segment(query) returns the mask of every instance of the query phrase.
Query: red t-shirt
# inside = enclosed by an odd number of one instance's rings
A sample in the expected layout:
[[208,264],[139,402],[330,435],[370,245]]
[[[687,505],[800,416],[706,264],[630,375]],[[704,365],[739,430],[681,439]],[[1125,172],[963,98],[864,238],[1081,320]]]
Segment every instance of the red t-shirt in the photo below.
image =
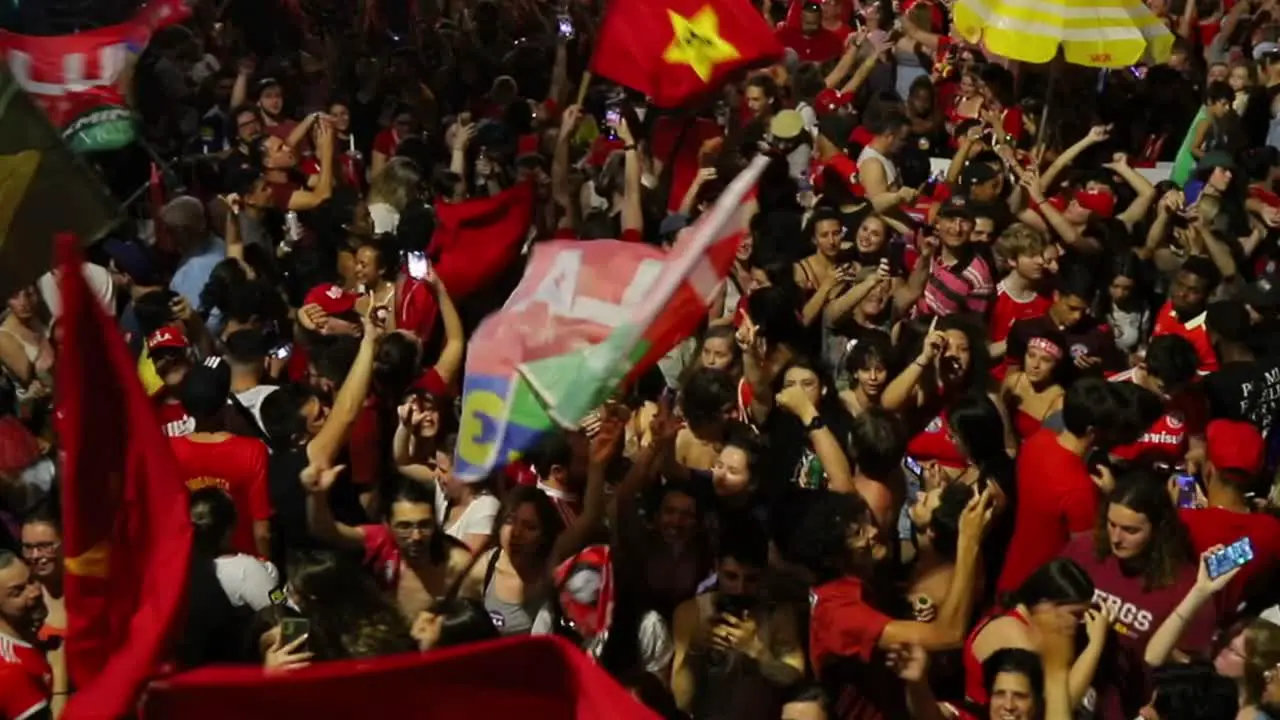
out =
[[1023,442],[1016,463],[1016,483],[1017,501],[1014,511],[1014,528],[1004,566],[997,583],[997,593],[1013,592],[1038,568],[1058,555],[1073,533],[1083,532],[1092,528],[1096,520],[1097,506],[1097,491],[1083,459],[1061,446],[1054,431],[1043,428]]
[[368,524],[359,526],[362,532],[364,546],[363,563],[365,567],[371,570],[376,581],[382,590],[392,592],[397,588],[400,577],[401,565],[401,553],[389,528],[382,524]]
[[786,25],[775,32],[775,36],[780,44],[795,51],[801,60],[807,62],[822,63],[839,58],[843,51],[842,39],[835,33],[820,27],[813,35],[805,35],[799,26],[791,25]]
[[864,601],[861,581],[852,577],[846,577],[815,587],[810,593],[810,665],[831,699],[831,718],[838,720],[886,720],[908,717],[903,686],[899,678],[886,667],[883,654],[878,652],[878,643],[885,627],[893,620]]
[[1280,566],[1280,519],[1265,513],[1239,512],[1217,507],[1200,509],[1181,509],[1178,514],[1189,534],[1194,551],[1198,554],[1216,545],[1228,545],[1247,536],[1253,545],[1254,559],[1244,565],[1231,583],[1214,597],[1219,619],[1228,620],[1235,616],[1241,602],[1247,599],[1249,592]]
[[378,133],[373,142],[372,151],[380,153],[388,158],[394,157],[400,141],[393,129],[387,128]]
[[52,692],[52,672],[43,651],[6,634],[0,633],[0,717],[12,720],[28,717],[48,706]]
[[[674,163],[671,176],[671,185],[668,197],[668,211],[673,212],[678,210],[684,196],[699,171],[699,150],[705,141],[722,136],[722,130],[714,121],[703,118],[694,120],[688,130],[684,130],[686,120],[672,116],[663,116],[656,119],[651,135],[651,157],[663,158],[666,162]],[[678,154],[676,146],[678,138],[680,142]]]
[[273,207],[283,212],[289,211],[289,203],[294,193],[302,188],[299,183],[291,181],[282,183],[270,182],[267,183],[270,193]]
[[[1176,465],[1184,460],[1189,436],[1204,435],[1208,417],[1207,401],[1198,387],[1184,389],[1166,403],[1166,410],[1136,442],[1111,449],[1111,455],[1130,462],[1141,460],[1145,462],[1159,461]],[[1132,369],[1109,378],[1114,382],[1132,382],[1135,375]]]
[[264,443],[252,438],[232,436],[218,442],[198,442],[185,438],[171,438],[170,443],[189,492],[211,486],[224,490],[232,499],[237,511],[237,522],[231,538],[232,549],[250,555],[258,555],[253,533],[253,522],[268,521],[271,516],[267,479],[268,453]]
[[172,397],[167,388],[163,388],[151,396],[163,434],[172,438],[186,435],[195,431],[195,420],[187,412],[181,403]]
[[378,403],[376,397],[370,396],[365,400],[352,425],[348,444],[349,458],[351,466],[351,480],[353,484],[366,487],[378,483],[383,467],[381,416],[378,411]]
[[[1073,536],[1061,555],[1075,561],[1088,573],[1094,584],[1094,603],[1106,607],[1115,613],[1113,645],[1119,652],[1112,652],[1095,676],[1093,687],[1097,693],[1096,718],[1134,718],[1138,710],[1151,699],[1151,687],[1149,672],[1143,659],[1145,648],[1151,636],[1170,615],[1195,583],[1196,569],[1192,563],[1185,564],[1177,572],[1174,582],[1168,587],[1145,590],[1143,574],[1129,575],[1122,571],[1118,559],[1109,553],[1101,560],[1097,559],[1092,531]],[[1203,653],[1208,647],[1215,629],[1213,607],[1205,606],[1188,622],[1177,646],[1192,653]]]
[[1201,374],[1215,372],[1220,368],[1218,359],[1209,340],[1205,319],[1207,314],[1202,313],[1184,323],[1177,317],[1172,307],[1171,301],[1167,301],[1158,313],[1152,333],[1152,337],[1168,334],[1180,335],[1189,341],[1195,347],[1200,363],[1198,370]]
[[994,343],[1006,340],[1015,321],[1045,315],[1052,304],[1052,298],[1046,295],[1037,293],[1027,300],[1018,300],[1008,293],[1003,282],[997,285],[995,302],[994,302],[989,325],[989,340]]

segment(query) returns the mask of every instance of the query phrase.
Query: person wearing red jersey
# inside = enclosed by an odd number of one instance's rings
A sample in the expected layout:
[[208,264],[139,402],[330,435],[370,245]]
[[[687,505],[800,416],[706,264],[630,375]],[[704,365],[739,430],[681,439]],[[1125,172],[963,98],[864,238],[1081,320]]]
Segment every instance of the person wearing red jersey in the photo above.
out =
[[42,597],[41,586],[32,575],[25,562],[8,550],[0,550],[0,717],[10,720],[43,720],[54,716],[67,696],[67,678],[62,667],[55,673],[38,642],[38,633],[47,613]]
[[1198,357],[1198,371],[1202,374],[1218,371],[1220,364],[1209,338],[1205,314],[1208,300],[1222,279],[1221,273],[1208,257],[1192,256],[1185,261],[1176,276],[1169,292],[1169,299],[1159,311],[1156,318],[1152,336],[1175,335],[1182,337],[1191,343]]
[[1244,537],[1250,538],[1254,553],[1253,560],[1242,567],[1238,576],[1216,597],[1219,618],[1229,622],[1241,605],[1280,564],[1280,519],[1267,513],[1255,512],[1246,495],[1258,482],[1265,463],[1266,445],[1263,437],[1255,426],[1247,422],[1219,419],[1209,423],[1206,430],[1206,460],[1201,473],[1205,483],[1207,506],[1202,508],[1184,508],[1179,511],[1181,521],[1187,528],[1193,548],[1198,554],[1218,545],[1226,546]]
[[1072,533],[1083,532],[1092,527],[1096,519],[1099,485],[1110,484],[1110,472],[1104,466],[1092,470],[1084,461],[1093,449],[1109,440],[1108,431],[1124,426],[1124,401],[1117,389],[1098,379],[1086,378],[1072,385],[1065,395],[1062,414],[1064,429],[1058,433],[1046,426],[1030,437],[1021,446],[1016,465],[1016,497],[1014,527],[1008,555],[996,585],[997,594],[1014,591],[1039,567],[1057,555]]
[[1112,377],[1112,382],[1132,382],[1158,395],[1164,402],[1164,412],[1136,442],[1112,448],[1110,452],[1113,457],[1131,463],[1161,462],[1173,466],[1186,462],[1188,471],[1194,472],[1204,454],[1204,430],[1208,417],[1208,408],[1200,386],[1195,384],[1198,359],[1190,342],[1178,335],[1165,335],[1153,339],[1149,345],[1143,362],[1130,370]]
[[185,334],[181,328],[171,325],[159,328],[145,339],[146,351],[164,385],[150,398],[155,405],[162,432],[169,437],[178,437],[195,431],[195,422],[179,400],[176,393],[192,366],[192,349]]
[[188,489],[191,493],[205,487],[218,487],[232,498],[238,515],[251,521],[237,523],[229,544],[235,552],[264,557],[270,554],[270,525],[271,509],[268,497],[267,478],[268,454],[266,446],[260,439],[234,435],[225,431],[234,417],[247,415],[248,411],[230,398],[231,376],[229,364],[216,357],[189,371],[180,392],[183,405],[194,417],[195,430],[186,436],[171,438],[170,443]]
[[804,2],[799,25],[787,24],[778,30],[775,35],[780,44],[795,51],[801,61],[821,64],[836,59],[842,54],[843,46],[842,37],[823,27],[823,7],[817,2]]
[[1078,265],[1065,267],[1054,283],[1051,303],[1043,315],[1015,320],[1011,326],[1006,341],[1006,364],[1010,372],[1021,368],[1028,345],[1035,338],[1062,334],[1065,338],[1066,346],[1062,364],[1057,369],[1060,381],[1067,386],[1078,377],[1103,375],[1125,368],[1124,357],[1116,348],[1114,334],[1110,327],[1100,322],[1091,315],[1089,310],[1097,294],[1096,282],[1086,269]]
[[996,285],[996,296],[988,329],[989,349],[993,359],[1004,356],[1010,331],[1015,321],[1044,315],[1052,304],[1052,298],[1043,292],[1041,281],[1044,275],[1044,251],[1047,245],[1044,235],[1027,225],[1015,224],[1001,234],[995,245],[996,262],[1011,271]]
[[827,493],[811,504],[791,542],[790,552],[817,577],[819,584],[810,591],[810,660],[814,671],[832,701],[831,717],[837,720],[886,720],[909,717],[902,682],[886,667],[885,653],[901,645],[913,645],[929,651],[952,648],[963,642],[974,602],[973,586],[980,543],[995,509],[990,487],[972,498],[959,519],[955,574],[932,622],[895,620],[873,604],[867,579],[875,565],[888,557],[886,539],[864,501],[856,494]]

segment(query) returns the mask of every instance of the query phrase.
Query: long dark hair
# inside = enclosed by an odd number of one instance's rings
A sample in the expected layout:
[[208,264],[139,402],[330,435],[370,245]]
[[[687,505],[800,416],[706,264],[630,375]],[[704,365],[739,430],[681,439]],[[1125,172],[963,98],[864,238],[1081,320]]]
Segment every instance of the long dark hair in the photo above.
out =
[[1007,611],[1021,605],[1031,608],[1042,602],[1048,602],[1059,605],[1091,603],[1094,595],[1094,584],[1087,572],[1074,561],[1066,558],[1056,558],[1041,566],[1025,579],[1017,589],[1007,594],[1001,599],[1000,606]]
[[1179,519],[1176,509],[1170,501],[1165,485],[1157,477],[1145,472],[1132,472],[1119,477],[1108,502],[1101,504],[1098,521],[1095,528],[1095,557],[1102,562],[1112,554],[1108,530],[1108,514],[1111,505],[1119,505],[1146,517],[1151,525],[1150,537],[1137,565],[1142,568],[1144,591],[1169,587],[1174,583],[1179,568],[1193,558],[1192,548],[1186,528]]
[[301,610],[310,622],[308,648],[319,659],[367,658],[418,649],[409,633],[409,627],[398,609],[376,586],[373,579],[345,556],[326,550],[312,550],[297,553],[290,561],[290,585],[298,597]]

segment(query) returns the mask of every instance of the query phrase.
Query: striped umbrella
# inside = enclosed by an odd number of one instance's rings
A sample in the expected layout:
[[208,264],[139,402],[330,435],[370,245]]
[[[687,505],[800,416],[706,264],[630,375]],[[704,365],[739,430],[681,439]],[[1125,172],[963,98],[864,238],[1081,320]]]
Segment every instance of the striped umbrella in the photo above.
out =
[[1066,61],[1077,65],[1101,68],[1119,68],[1143,62],[1163,62],[1169,58],[1174,38],[1166,26],[1139,0],[959,0],[954,9],[954,22],[962,37],[974,43],[981,42],[991,52],[1010,59],[1031,63],[1048,63],[1056,57],[1060,47]]

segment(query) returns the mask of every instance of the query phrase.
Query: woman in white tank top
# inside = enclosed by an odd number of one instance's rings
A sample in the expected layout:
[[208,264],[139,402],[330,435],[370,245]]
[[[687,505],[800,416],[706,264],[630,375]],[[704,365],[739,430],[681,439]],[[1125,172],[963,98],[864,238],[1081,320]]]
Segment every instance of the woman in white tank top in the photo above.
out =
[[39,299],[34,287],[28,286],[18,291],[8,299],[6,315],[0,323],[0,368],[15,382],[19,401],[48,394],[54,354],[48,339],[47,330],[39,317]]

